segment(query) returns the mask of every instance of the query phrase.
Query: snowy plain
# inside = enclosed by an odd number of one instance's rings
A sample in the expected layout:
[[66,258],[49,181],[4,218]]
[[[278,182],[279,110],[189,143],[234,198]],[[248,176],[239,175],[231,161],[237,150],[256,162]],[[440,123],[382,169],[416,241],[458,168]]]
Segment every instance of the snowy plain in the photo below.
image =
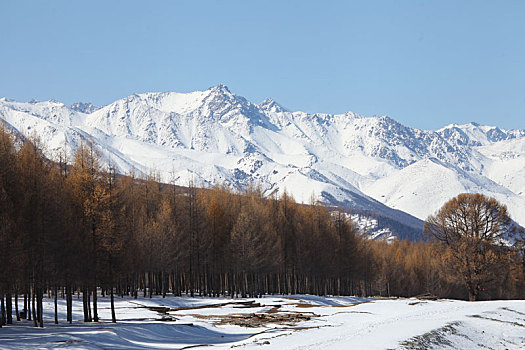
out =
[[174,349],[197,348],[228,349],[477,349],[525,349],[525,301],[493,301],[469,302],[454,300],[436,300],[342,297],[322,297],[307,295],[294,295],[241,299],[190,297],[116,298],[117,325],[110,322],[109,300],[105,297],[99,300],[100,323],[82,323],[81,300],[74,300],[73,325],[65,324],[65,303],[59,299],[59,325],[53,325],[52,300],[45,299],[45,325],[43,329],[31,327],[30,321],[24,321],[0,329],[0,349],[52,349],[59,348],[82,349]]

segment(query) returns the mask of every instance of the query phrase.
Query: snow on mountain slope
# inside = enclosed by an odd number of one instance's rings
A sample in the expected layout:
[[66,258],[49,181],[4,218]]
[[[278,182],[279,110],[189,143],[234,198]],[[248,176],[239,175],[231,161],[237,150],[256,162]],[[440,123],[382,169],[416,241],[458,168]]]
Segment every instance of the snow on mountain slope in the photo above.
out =
[[[485,176],[456,169],[433,158],[426,158],[410,165],[391,175],[383,178],[370,185],[366,192],[373,197],[380,197],[383,202],[393,208],[405,211],[421,218],[427,217],[433,208],[437,209],[448,200],[460,193],[486,193],[509,205],[510,214],[514,218],[519,218],[521,213],[525,212],[525,203],[524,198]],[[424,174],[432,174],[425,177]],[[433,202],[424,203],[428,200]]]
[[435,132],[410,128],[384,116],[366,117],[350,112],[338,115],[291,112],[270,98],[258,105],[234,94],[223,84],[205,90],[188,93],[170,92],[135,94],[99,108],[89,104],[78,103],[68,107],[56,101],[26,103],[0,99],[0,116],[11,128],[25,135],[37,134],[46,145],[48,154],[52,157],[66,144],[70,155],[83,140],[92,140],[96,148],[123,173],[133,170],[143,173],[157,172],[163,180],[186,186],[191,180],[206,187],[221,182],[240,189],[252,182],[259,183],[266,194],[289,192],[300,202],[320,199],[332,205],[342,205],[362,211],[379,213],[417,231],[421,229],[421,221],[441,207],[447,200],[461,192],[481,192],[495,197],[508,206],[514,219],[525,225],[525,130],[506,130],[472,123],[464,125],[451,124]]
[[483,173],[489,178],[507,188],[518,195],[525,196],[525,169],[524,165],[525,145],[525,137],[522,138],[510,139],[480,147],[477,149],[480,154],[487,159],[484,163]]

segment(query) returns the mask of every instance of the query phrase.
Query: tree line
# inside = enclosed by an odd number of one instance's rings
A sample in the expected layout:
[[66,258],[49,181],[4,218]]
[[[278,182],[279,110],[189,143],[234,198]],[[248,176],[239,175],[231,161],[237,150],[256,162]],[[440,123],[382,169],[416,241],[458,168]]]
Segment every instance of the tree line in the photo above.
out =
[[[388,243],[365,240],[344,210],[326,207],[314,201],[310,205],[297,204],[289,194],[265,198],[255,185],[241,194],[222,186],[202,190],[193,185],[184,188],[160,183],[158,176],[117,175],[113,167],[103,167],[100,156],[89,142],[79,146],[70,165],[64,150],[54,162],[47,159],[38,140],[18,140],[6,130],[0,129],[0,273],[1,325],[13,323],[13,318],[31,320],[34,326],[44,327],[43,297],[54,299],[55,323],[58,323],[58,298],[66,299],[66,322],[73,322],[72,303],[82,303],[84,322],[98,322],[98,297],[109,298],[113,323],[117,320],[114,305],[114,297],[195,296],[257,297],[267,294],[361,295],[406,296],[429,293],[439,296],[466,298],[464,282],[458,272],[445,260],[452,248],[438,242],[401,242]],[[523,256],[520,250],[508,247],[493,282],[496,287],[480,291],[481,298],[523,298]]]

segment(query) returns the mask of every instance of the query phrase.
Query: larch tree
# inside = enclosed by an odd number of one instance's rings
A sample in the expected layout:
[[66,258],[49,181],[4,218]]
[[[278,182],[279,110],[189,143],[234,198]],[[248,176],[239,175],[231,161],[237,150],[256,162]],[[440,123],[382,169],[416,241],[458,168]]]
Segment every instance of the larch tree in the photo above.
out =
[[51,230],[49,224],[51,218],[48,214],[51,195],[49,188],[49,181],[50,165],[45,157],[36,137],[31,142],[27,141],[23,143],[18,155],[17,162],[18,171],[21,186],[24,190],[20,192],[19,228],[21,233],[26,235],[25,243],[28,254],[28,272],[32,277],[31,286],[33,297],[32,302],[37,303],[33,308],[33,325],[43,327],[43,314],[42,301],[46,278],[46,263],[45,259]]
[[262,274],[270,272],[280,264],[279,238],[271,223],[268,219],[268,214],[262,200],[254,197],[247,197],[250,199],[247,203],[243,205],[231,232],[231,243],[232,257],[235,263],[237,272],[241,274],[239,282],[242,295],[246,296],[247,293],[252,296],[257,295],[261,291],[254,285],[257,280],[255,274],[260,273]]
[[506,255],[506,245],[513,240],[513,233],[512,222],[508,214],[506,206],[502,204],[495,199],[487,197],[482,194],[463,193],[447,202],[436,214],[428,217],[424,226],[424,232],[449,247],[447,258],[462,279],[467,289],[469,300],[474,301],[478,299],[480,293],[488,288],[490,283],[497,281],[500,272],[505,263]]
[[[97,273],[99,269],[99,257],[101,228],[100,225],[103,217],[108,196],[106,184],[102,175],[102,168],[99,154],[94,148],[93,143],[86,144],[82,144],[77,150],[74,163],[70,171],[68,178],[76,203],[79,209],[80,218],[83,223],[85,232],[85,242],[90,248],[90,267],[88,271],[91,281],[86,281],[84,289],[84,303],[85,321],[93,321],[98,322],[97,297],[98,278]],[[93,317],[90,317],[91,309],[89,305],[89,294],[92,293],[93,299]]]

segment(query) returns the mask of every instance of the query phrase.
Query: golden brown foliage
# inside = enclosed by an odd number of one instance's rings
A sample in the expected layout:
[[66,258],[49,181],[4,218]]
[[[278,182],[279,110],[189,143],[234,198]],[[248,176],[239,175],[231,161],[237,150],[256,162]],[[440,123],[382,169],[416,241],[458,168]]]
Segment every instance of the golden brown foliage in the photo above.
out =
[[328,208],[319,203],[300,205],[288,194],[264,198],[260,189],[254,186],[241,194],[220,185],[212,189],[199,189],[192,185],[184,188],[160,183],[155,175],[142,178],[116,175],[114,169],[102,167],[99,154],[89,145],[81,145],[71,166],[46,160],[38,143],[26,142],[17,146],[9,133],[0,128],[0,245],[3,263],[0,267],[0,295],[22,294],[37,303],[28,303],[35,325],[42,324],[42,299],[45,292],[58,296],[60,289],[67,301],[67,320],[72,321],[73,293],[82,293],[84,319],[88,321],[97,319],[97,297],[107,294],[124,296],[181,294],[258,296],[273,293],[288,294],[412,296],[427,293],[443,297],[466,298],[468,293],[463,284],[473,285],[476,298],[523,298],[524,289],[524,239],[512,247],[498,244],[509,224],[505,207],[480,195],[461,195],[428,220],[425,228],[441,242],[374,242],[362,237],[343,209]]
[[450,200],[434,215],[429,216],[425,223],[424,232],[449,247],[444,255],[445,261],[452,266],[463,281],[467,289],[470,300],[476,300],[480,292],[500,283],[503,271],[507,270],[509,255],[507,245],[514,241],[515,230],[511,223],[506,207],[493,198],[488,198],[481,194],[464,193]]

